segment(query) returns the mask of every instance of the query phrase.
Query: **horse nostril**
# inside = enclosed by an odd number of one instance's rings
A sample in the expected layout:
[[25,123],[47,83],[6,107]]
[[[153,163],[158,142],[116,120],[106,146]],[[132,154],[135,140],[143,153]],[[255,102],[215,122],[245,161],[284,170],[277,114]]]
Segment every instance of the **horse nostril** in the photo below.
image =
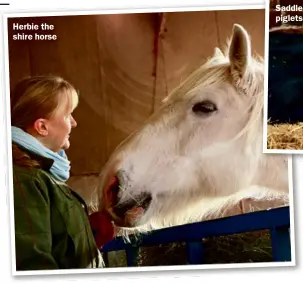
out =
[[120,188],[120,182],[117,176],[113,176],[115,177],[112,177],[109,183],[107,188],[106,195],[108,200],[111,205],[115,205],[118,201],[118,195]]
[[147,193],[144,193],[143,196],[141,206],[144,210],[147,210],[150,205],[151,201],[152,201],[152,197],[151,194]]

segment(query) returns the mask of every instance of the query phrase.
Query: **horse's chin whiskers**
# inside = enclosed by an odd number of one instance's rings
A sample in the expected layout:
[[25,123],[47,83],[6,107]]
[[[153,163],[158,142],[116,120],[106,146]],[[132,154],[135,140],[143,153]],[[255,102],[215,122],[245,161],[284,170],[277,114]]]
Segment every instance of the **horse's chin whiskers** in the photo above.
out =
[[130,193],[126,190],[123,192],[126,193],[131,199],[135,201],[137,205],[140,205],[139,200],[138,200]]

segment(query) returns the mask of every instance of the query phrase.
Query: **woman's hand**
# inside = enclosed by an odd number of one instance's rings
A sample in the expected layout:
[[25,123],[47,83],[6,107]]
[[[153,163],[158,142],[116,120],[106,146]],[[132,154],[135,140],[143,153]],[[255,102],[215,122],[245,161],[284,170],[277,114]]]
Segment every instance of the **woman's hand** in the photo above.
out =
[[96,243],[99,249],[104,245],[112,240],[115,236],[115,228],[111,220],[106,213],[101,211],[102,212],[98,212],[92,213],[89,217],[90,223],[94,234]]

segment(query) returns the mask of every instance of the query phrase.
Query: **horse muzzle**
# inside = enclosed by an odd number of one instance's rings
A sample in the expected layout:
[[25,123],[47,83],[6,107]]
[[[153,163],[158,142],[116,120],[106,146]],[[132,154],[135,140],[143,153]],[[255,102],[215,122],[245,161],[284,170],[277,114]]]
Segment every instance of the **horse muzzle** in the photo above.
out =
[[134,196],[129,193],[129,197],[121,199],[120,197],[123,193],[123,185],[120,179],[117,174],[111,178],[106,187],[104,193],[105,205],[105,209],[109,215],[112,219],[116,226],[121,227],[134,227],[138,226],[138,223],[149,207],[152,200],[152,197],[150,193],[143,192]]

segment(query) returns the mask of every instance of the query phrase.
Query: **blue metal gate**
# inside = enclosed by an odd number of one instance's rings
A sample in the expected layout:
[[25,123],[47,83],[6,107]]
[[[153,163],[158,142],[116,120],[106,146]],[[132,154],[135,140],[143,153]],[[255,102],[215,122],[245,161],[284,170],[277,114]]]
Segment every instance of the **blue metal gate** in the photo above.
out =
[[139,252],[139,247],[150,246],[175,242],[185,242],[187,249],[188,264],[203,264],[203,245],[202,238],[206,238],[216,236],[228,235],[263,230],[269,230],[271,236],[273,259],[275,261],[291,261],[291,244],[289,228],[290,228],[290,219],[289,206],[262,211],[252,212],[244,214],[196,223],[182,225],[156,230],[148,234],[141,234],[138,240],[132,239],[130,243],[126,243],[122,237],[118,237],[104,246],[100,252],[107,253],[113,251],[126,250],[127,266],[136,266]]

